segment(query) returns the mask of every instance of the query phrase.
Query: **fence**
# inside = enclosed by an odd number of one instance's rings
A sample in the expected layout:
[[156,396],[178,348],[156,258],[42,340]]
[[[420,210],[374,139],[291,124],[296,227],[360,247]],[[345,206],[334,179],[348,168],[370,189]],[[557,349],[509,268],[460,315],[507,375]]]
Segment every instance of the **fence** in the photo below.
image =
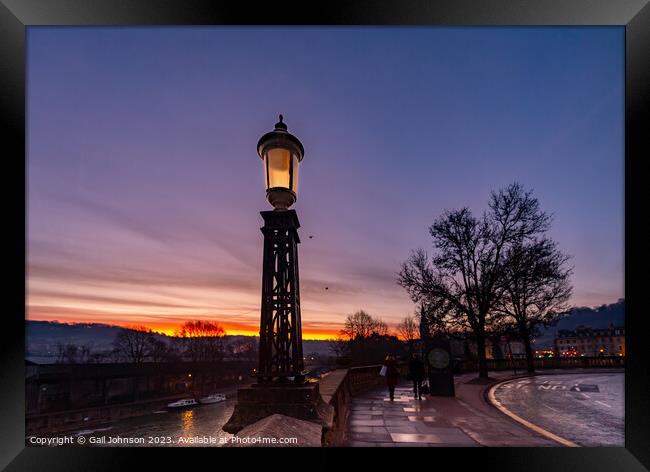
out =
[[[592,368],[625,368],[625,357],[619,356],[613,356],[611,357],[578,357],[538,358],[534,359],[534,363],[535,369]],[[526,370],[527,366],[526,359],[520,358],[518,359],[488,359],[487,364],[488,370],[492,371],[511,370],[515,369],[520,370]],[[471,360],[459,360],[455,361],[455,369],[456,373],[472,372],[478,370],[478,360],[473,359]]]

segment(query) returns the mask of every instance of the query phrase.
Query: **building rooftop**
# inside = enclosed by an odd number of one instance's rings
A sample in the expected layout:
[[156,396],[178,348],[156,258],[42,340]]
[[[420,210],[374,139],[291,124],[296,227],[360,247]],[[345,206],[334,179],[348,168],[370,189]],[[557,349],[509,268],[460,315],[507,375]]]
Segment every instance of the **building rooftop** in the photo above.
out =
[[607,328],[593,328],[580,326],[573,330],[568,330],[562,329],[558,330],[557,335],[558,338],[572,338],[595,337],[616,336],[625,334],[625,328],[622,326],[611,326]]

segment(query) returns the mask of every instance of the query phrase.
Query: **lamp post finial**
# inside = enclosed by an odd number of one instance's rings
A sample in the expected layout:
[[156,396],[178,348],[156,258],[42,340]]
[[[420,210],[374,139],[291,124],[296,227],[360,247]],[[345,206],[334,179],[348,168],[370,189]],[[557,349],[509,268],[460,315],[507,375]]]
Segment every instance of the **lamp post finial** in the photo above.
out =
[[275,130],[282,130],[286,132],[288,128],[287,127],[286,123],[282,122],[284,118],[282,114],[279,114],[279,120],[275,125]]

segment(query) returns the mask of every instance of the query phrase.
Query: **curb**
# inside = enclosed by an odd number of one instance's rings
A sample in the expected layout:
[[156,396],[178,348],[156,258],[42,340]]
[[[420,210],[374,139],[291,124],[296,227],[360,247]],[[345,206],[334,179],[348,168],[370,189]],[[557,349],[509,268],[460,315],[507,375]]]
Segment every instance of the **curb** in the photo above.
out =
[[495,383],[488,386],[484,391],[484,396],[490,405],[494,407],[504,414],[531,430],[560,444],[567,447],[580,447],[579,445],[569,440],[548,431],[520,417],[503,406],[496,398],[493,391],[501,384],[520,378],[535,376],[530,374],[510,378]]

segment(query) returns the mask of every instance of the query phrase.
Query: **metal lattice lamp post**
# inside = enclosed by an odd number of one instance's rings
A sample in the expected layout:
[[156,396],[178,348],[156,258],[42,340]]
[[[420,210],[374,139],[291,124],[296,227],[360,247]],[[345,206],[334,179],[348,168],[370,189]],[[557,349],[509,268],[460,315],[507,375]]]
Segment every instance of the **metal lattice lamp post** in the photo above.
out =
[[264,175],[267,200],[275,209],[261,212],[265,224],[261,229],[264,237],[259,353],[259,367],[257,373],[257,383],[238,390],[238,398],[232,416],[223,428],[227,432],[236,433],[244,427],[272,414],[280,414],[318,423],[331,422],[332,409],[321,400],[317,383],[305,381],[303,357],[297,244],[301,243],[297,231],[300,226],[296,212],[290,209],[297,199],[298,169],[304,155],[304,147],[298,139],[289,132],[281,114],[274,130],[263,135],[258,142],[257,151],[264,165]]
[[261,229],[264,239],[258,383],[295,381],[303,381],[303,362],[297,245],[300,241],[297,231],[300,225],[295,210],[288,210],[297,199],[298,167],[304,156],[304,149],[300,141],[287,130],[281,114],[274,130],[262,136],[257,144],[257,151],[263,162],[267,200],[275,210],[261,212],[265,224]]

